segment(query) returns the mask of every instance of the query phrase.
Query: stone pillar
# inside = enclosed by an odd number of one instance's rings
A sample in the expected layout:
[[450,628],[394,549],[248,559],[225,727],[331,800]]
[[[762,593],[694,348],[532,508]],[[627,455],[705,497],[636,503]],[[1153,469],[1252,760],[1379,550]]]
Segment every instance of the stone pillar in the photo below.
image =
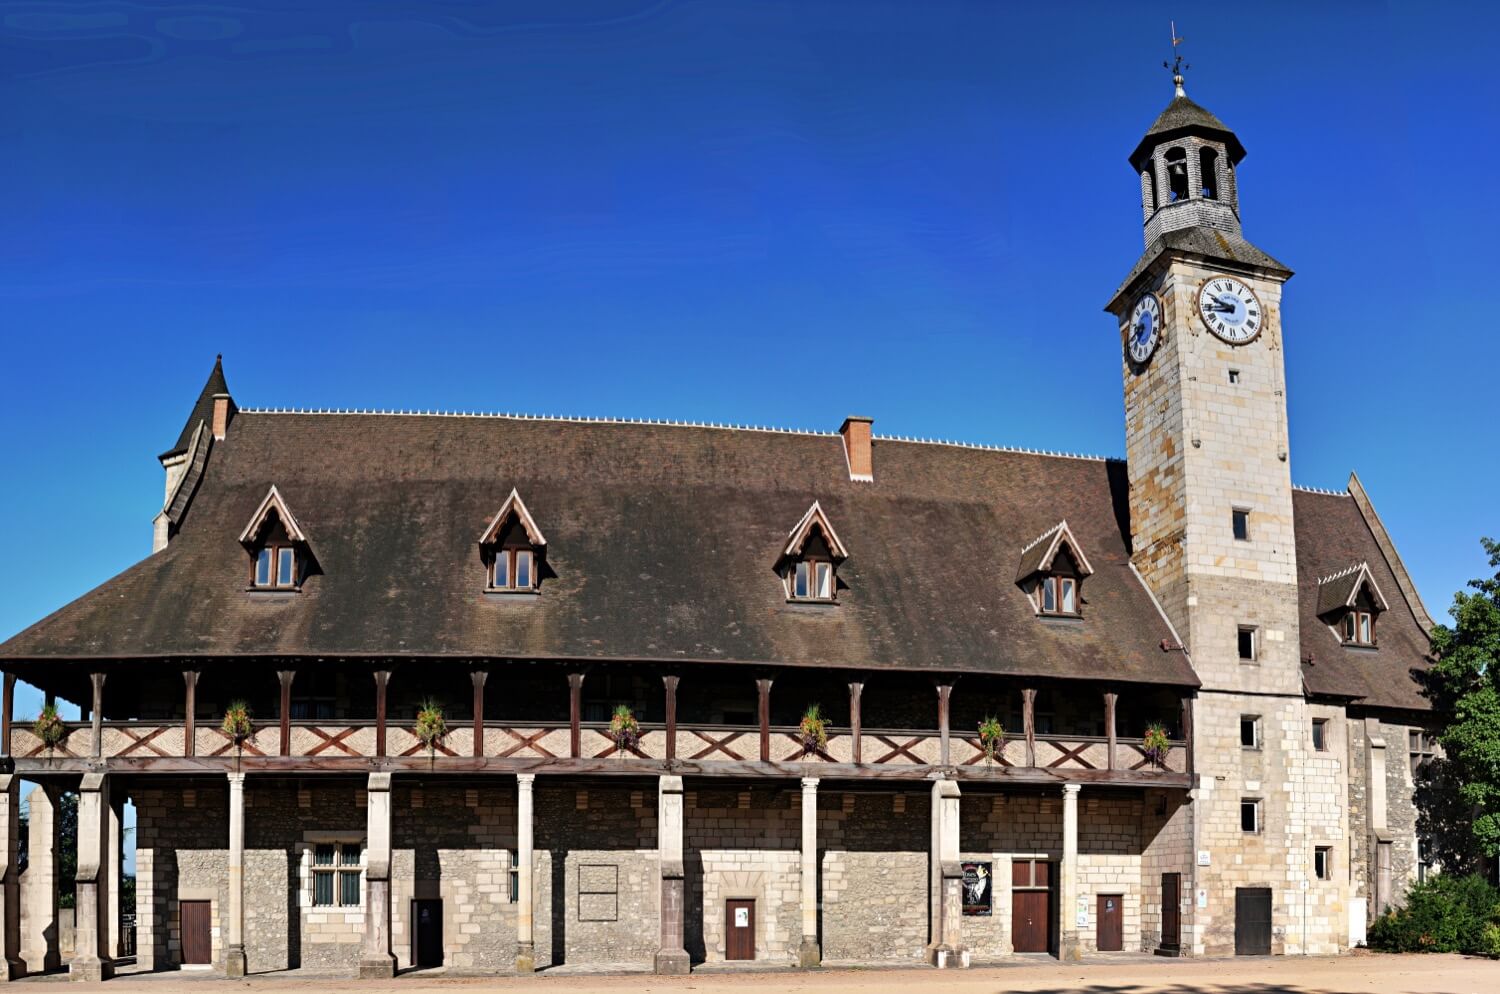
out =
[[1059,959],[1063,961],[1077,961],[1082,958],[1077,913],[1078,833],[1078,799],[1080,784],[1070,783],[1063,786],[1063,825],[1062,858],[1059,870],[1060,927],[1059,934]]
[[655,973],[666,975],[686,975],[690,973],[690,959],[685,947],[685,873],[683,848],[684,802],[682,777],[662,775],[659,780],[658,813],[658,835],[660,874],[660,946],[654,958]]
[[107,925],[107,949],[111,959],[118,959],[122,954],[120,946],[120,906],[121,894],[120,881],[124,855],[122,831],[123,797],[113,796],[107,808],[108,880]]
[[16,979],[24,975],[25,965],[20,956],[20,907],[18,859],[19,841],[19,777],[6,774],[0,776],[0,954],[4,958],[0,966],[0,982]]
[[514,967],[518,973],[528,974],[535,971],[534,935],[534,883],[533,802],[534,774],[518,774],[517,819],[517,941]]
[[225,971],[228,978],[240,978],[246,976],[247,968],[244,940],[244,789],[245,773],[232,771],[228,774],[229,788],[228,835],[228,920],[225,950]]
[[365,931],[358,974],[361,979],[390,978],[394,976],[396,961],[391,949],[391,838],[392,814],[390,773],[370,773],[368,781],[367,818]]
[[941,967],[954,967],[968,965],[962,941],[962,867],[959,861],[959,836],[960,790],[956,781],[940,780],[934,783],[932,794],[933,818],[933,850],[931,855],[934,888],[932,904],[933,922],[932,962]]
[[817,845],[817,791],[819,779],[810,777],[801,779],[802,795],[801,815],[801,923],[802,937],[798,952],[798,966],[803,967],[820,966],[821,957],[818,939],[818,877],[819,865]]
[[56,811],[60,790],[39,784],[27,794],[28,814],[28,866],[21,879],[22,899],[25,903],[25,919],[21,937],[21,954],[26,974],[36,974],[57,969],[61,966],[58,929],[57,855],[59,847],[59,828]]
[[83,777],[78,796],[78,836],[76,892],[75,954],[69,966],[70,980],[96,982],[108,979],[113,975],[113,961],[108,949],[108,872],[109,856],[108,833],[109,785],[106,775],[101,773],[87,773]]

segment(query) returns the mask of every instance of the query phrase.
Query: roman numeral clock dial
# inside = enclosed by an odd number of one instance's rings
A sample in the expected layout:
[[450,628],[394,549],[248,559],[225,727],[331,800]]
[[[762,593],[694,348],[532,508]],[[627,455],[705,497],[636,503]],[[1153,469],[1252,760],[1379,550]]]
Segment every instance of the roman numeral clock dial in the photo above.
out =
[[1233,345],[1245,344],[1255,339],[1260,333],[1264,320],[1262,305],[1251,288],[1239,279],[1227,276],[1214,276],[1204,282],[1199,292],[1198,307],[1200,316],[1206,327],[1221,340]]

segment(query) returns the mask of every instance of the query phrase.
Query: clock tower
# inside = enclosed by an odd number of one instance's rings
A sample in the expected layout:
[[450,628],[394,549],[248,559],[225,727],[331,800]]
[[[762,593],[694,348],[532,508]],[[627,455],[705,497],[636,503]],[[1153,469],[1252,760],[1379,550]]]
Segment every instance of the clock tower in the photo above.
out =
[[1306,842],[1308,795],[1308,713],[1302,690],[1297,580],[1283,352],[1282,287],[1292,272],[1243,237],[1237,171],[1246,150],[1225,123],[1188,97],[1177,74],[1175,96],[1128,158],[1140,182],[1145,250],[1106,308],[1118,319],[1125,403],[1131,543],[1134,564],[1169,618],[1203,685],[1190,707],[1195,739],[1195,789],[1178,814],[1183,851],[1162,865],[1179,859],[1183,878],[1183,943],[1187,953],[1234,953],[1237,919],[1245,916],[1243,891],[1270,892],[1270,918],[1278,952],[1337,952],[1296,893],[1291,872],[1312,874],[1312,854]]

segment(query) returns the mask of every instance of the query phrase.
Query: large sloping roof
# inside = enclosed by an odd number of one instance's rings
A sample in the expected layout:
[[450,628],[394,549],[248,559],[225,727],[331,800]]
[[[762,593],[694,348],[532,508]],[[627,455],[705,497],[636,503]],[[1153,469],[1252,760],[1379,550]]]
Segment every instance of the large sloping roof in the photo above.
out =
[[[876,438],[874,483],[851,482],[839,436],[654,424],[455,416],[241,412],[214,451],[194,500],[170,546],[1,645],[0,658],[399,654],[619,660],[713,660],[794,665],[965,671],[1197,685],[1184,655],[1160,648],[1172,632],[1128,563],[1124,465],[1098,460]],[[298,595],[247,594],[248,557],[237,538],[273,483],[296,512],[319,569]],[[1065,516],[1095,571],[1083,586],[1085,618],[1074,623],[1041,620],[1012,577],[1023,546]],[[524,599],[487,596],[477,536],[511,489],[518,489],[549,541],[540,596]],[[790,528],[815,500],[837,525],[849,557],[841,566],[837,607],[790,605],[774,569]]]

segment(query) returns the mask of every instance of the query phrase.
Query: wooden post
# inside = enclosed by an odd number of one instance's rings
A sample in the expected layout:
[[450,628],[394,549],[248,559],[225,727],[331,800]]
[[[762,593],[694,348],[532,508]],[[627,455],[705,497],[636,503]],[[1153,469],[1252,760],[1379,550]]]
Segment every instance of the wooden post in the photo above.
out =
[[182,673],[185,683],[184,749],[183,756],[192,758],[196,754],[195,743],[196,683],[200,672],[193,670],[187,670]]
[[944,766],[950,765],[950,697],[953,688],[951,682],[937,685],[938,703],[938,722],[940,741],[940,764]]
[[770,707],[769,698],[772,682],[772,678],[761,678],[756,681],[758,692],[758,708],[759,726],[760,758],[762,762],[770,762]]
[[488,674],[486,670],[477,669],[470,672],[473,689],[473,755],[480,758],[485,754],[484,703],[484,689]]
[[373,673],[376,685],[376,718],[375,751],[376,757],[386,757],[387,703],[387,685],[392,672],[388,670],[380,670]]
[[1116,765],[1116,713],[1117,693],[1111,691],[1104,694],[1105,722],[1107,741],[1107,769],[1114,770]]
[[1035,688],[1026,688],[1022,690],[1023,698],[1023,727],[1026,744],[1026,766],[1035,767],[1035,732],[1034,709],[1036,692]]
[[277,671],[280,684],[280,712],[279,716],[280,730],[280,737],[279,754],[283,756],[290,756],[290,728],[291,688],[296,673],[292,670]]
[[11,729],[13,717],[14,689],[17,678],[15,674],[7,672],[3,678],[3,700],[0,700],[0,756],[7,757],[11,755]]
[[585,674],[581,672],[568,673],[569,695],[570,749],[570,756],[577,759],[581,753],[581,689]]
[[862,760],[862,730],[861,699],[863,687],[863,682],[849,682],[850,698],[850,722],[852,745],[852,759],[855,764],[860,764]]
[[1181,708],[1181,725],[1185,743],[1185,771],[1191,775],[1194,771],[1194,747],[1192,721],[1191,697],[1183,697]]
[[677,702],[676,692],[680,678],[677,674],[664,674],[663,679],[665,694],[665,758],[668,763],[674,762],[676,758]]
[[91,673],[92,691],[91,736],[91,757],[96,758],[101,757],[102,747],[102,697],[106,674],[101,672]]

